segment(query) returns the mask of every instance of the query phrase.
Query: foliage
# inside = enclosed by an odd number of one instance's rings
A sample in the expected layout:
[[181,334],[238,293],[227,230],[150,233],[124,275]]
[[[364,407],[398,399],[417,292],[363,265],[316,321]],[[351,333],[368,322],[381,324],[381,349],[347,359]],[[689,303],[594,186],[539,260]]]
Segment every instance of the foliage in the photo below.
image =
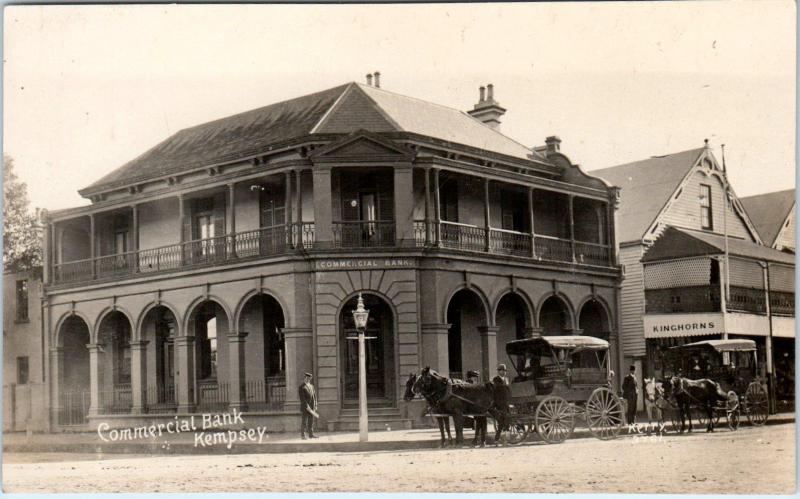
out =
[[42,265],[42,252],[41,225],[39,221],[39,210],[32,214],[30,210],[26,184],[20,180],[14,172],[14,160],[9,156],[4,154],[3,161],[3,265],[5,270],[18,270],[31,269]]

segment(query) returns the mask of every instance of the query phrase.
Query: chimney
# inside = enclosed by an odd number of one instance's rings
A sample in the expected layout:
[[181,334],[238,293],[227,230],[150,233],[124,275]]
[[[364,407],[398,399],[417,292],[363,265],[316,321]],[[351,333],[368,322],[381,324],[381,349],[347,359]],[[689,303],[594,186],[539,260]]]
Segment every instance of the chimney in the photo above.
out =
[[376,88],[380,88],[380,73],[379,71],[375,71],[374,74],[374,85]]
[[366,77],[366,81],[367,85],[372,86],[372,81],[373,75],[371,74],[367,74]]
[[[479,101],[472,110],[467,111],[468,114],[482,122],[491,128],[499,130],[500,122],[500,118],[505,114],[506,109],[501,107],[494,99],[494,88],[493,84],[489,84],[485,87],[483,86],[479,87]],[[488,90],[488,95],[484,93]]]
[[546,149],[546,155],[549,156],[552,154],[559,153],[560,151],[560,147],[561,139],[556,136],[550,136],[545,139]]

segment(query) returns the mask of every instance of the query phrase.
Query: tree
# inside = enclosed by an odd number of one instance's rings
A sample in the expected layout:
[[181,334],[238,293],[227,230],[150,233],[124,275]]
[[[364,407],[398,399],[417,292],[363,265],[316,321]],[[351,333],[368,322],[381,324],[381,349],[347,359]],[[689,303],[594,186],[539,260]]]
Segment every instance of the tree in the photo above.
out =
[[14,171],[14,161],[10,156],[4,154],[3,161],[3,265],[6,270],[20,270],[31,269],[42,265],[42,243],[40,234],[39,213],[38,208],[34,214],[30,210],[26,184],[18,179]]

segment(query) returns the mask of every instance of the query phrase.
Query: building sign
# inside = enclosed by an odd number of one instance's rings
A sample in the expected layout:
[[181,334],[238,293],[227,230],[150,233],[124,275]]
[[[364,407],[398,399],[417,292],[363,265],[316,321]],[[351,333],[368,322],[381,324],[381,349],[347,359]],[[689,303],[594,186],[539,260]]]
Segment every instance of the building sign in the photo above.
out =
[[347,270],[380,269],[395,268],[414,268],[416,265],[416,260],[412,258],[357,258],[355,259],[342,259],[320,260],[315,261],[315,270],[322,271]]
[[705,314],[701,313],[699,314],[670,314],[648,315],[644,315],[644,326],[645,338],[662,338],[696,336],[718,334],[722,334],[724,329],[723,318],[721,314],[717,313]]

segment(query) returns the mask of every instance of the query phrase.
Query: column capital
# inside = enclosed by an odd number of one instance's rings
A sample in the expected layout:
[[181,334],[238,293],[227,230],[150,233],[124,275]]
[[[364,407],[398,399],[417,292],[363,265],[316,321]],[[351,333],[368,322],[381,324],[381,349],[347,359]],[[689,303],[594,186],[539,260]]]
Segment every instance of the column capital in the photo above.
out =
[[59,354],[63,355],[65,350],[64,347],[63,347],[53,346],[55,347],[50,347],[49,352],[50,350],[51,354]]
[[149,341],[145,340],[140,340],[138,341],[133,341],[129,342],[129,347],[130,345],[131,350],[139,349],[141,350],[145,349]]
[[86,348],[88,349],[90,353],[96,353],[101,352],[104,346],[104,344],[100,343],[89,343],[91,344],[86,344]]
[[178,336],[174,338],[174,341],[176,345],[189,345],[193,344],[195,340],[195,336]]
[[530,338],[539,337],[543,335],[544,328],[540,327],[525,327],[524,330],[523,329],[526,338]]
[[478,327],[478,330],[481,335],[491,336],[495,336],[499,332],[500,328],[499,326],[492,326],[484,325]]
[[582,335],[583,333],[583,329],[581,328],[574,328],[571,330],[571,334],[574,335]]
[[310,338],[313,337],[313,332],[312,328],[282,328],[281,331],[284,335],[284,338],[301,338],[306,337]]
[[229,342],[243,342],[248,335],[250,333],[246,332],[239,331],[235,331],[233,332],[228,332],[227,337]]
[[421,326],[423,334],[448,334],[451,324],[447,323],[423,323]]

